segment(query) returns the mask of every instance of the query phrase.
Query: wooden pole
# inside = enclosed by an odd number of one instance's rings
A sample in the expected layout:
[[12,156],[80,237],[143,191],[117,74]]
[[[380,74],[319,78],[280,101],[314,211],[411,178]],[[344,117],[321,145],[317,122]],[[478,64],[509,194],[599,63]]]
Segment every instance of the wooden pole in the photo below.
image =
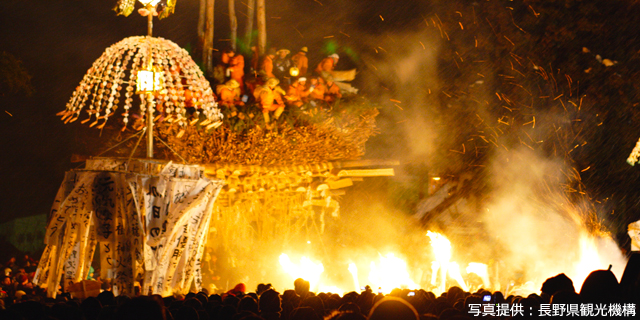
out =
[[[151,13],[149,13],[148,18],[148,36],[151,37],[152,37],[153,21],[153,14]],[[147,8],[151,9],[153,8],[149,7]]]
[[235,11],[235,0],[229,0],[228,3],[229,7],[230,27],[231,48],[235,51],[236,51],[237,32],[238,22],[237,24],[237,19]]
[[252,36],[253,30],[253,24],[255,17],[255,10],[256,0],[248,0],[247,7],[247,20],[245,34],[245,41],[247,48],[251,47]]
[[265,0],[256,0],[257,6],[257,13],[258,35],[258,51],[260,55],[265,54],[266,50],[266,17],[265,4]]
[[[147,130],[147,158],[152,159],[154,151],[153,150],[153,130],[154,122],[153,124],[154,105],[153,94],[147,93]],[[148,19],[148,33],[149,41],[151,41],[153,25],[153,14],[149,12]],[[148,59],[151,59],[151,48],[149,45]],[[152,68],[151,60],[149,60],[149,67]],[[148,9],[152,9],[151,6],[147,6]],[[155,81],[155,77],[151,80]],[[154,86],[155,89],[155,82]]]
[[[206,10],[206,6],[207,0],[199,0],[199,14],[197,31],[198,33],[198,48],[199,52],[204,53],[204,48],[205,28]],[[202,55],[202,58],[204,62],[204,55]]]
[[205,67],[206,73],[209,77],[213,75],[213,53],[214,31],[214,8],[215,0],[206,0],[205,25],[205,32],[203,50],[203,62]]

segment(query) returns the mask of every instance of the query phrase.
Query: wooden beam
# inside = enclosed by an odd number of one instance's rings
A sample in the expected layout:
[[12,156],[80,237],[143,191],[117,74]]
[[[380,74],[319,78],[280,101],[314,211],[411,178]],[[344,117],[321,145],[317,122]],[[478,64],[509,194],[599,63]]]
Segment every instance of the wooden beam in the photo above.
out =
[[332,190],[334,189],[338,189],[352,186],[353,185],[353,181],[350,179],[340,179],[342,180],[332,181],[326,181],[326,182]]
[[394,176],[394,169],[390,168],[383,169],[371,169],[349,170],[342,170],[338,173],[338,177],[347,177],[351,176],[358,177],[363,177],[386,176]]
[[376,159],[368,159],[366,160],[358,160],[348,161],[332,162],[332,165],[336,168],[347,168],[362,167],[385,166],[399,166],[400,162],[398,160]]

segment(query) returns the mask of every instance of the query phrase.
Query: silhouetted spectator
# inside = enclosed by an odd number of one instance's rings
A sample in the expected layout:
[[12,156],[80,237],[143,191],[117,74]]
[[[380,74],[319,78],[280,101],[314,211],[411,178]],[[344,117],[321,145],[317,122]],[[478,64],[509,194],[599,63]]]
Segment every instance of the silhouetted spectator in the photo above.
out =
[[546,279],[542,285],[541,290],[542,294],[550,298],[552,296],[559,291],[566,291],[575,292],[575,288],[574,288],[572,280],[562,273],[553,277]]
[[609,270],[596,270],[591,272],[584,282],[580,292],[580,296],[583,301],[589,303],[598,302],[603,303],[619,301],[620,295],[619,284],[614,274]]
[[416,311],[410,304],[403,300],[399,298],[391,297],[386,297],[381,300],[372,308],[368,318],[368,320],[385,320],[389,319],[406,320],[417,320],[419,319],[418,315]]
[[298,308],[294,309],[289,317],[289,320],[320,320],[324,318],[318,316],[318,315],[314,309],[310,307],[303,306]]
[[267,320],[273,320],[280,319],[282,310],[281,305],[281,299],[279,293],[272,289],[270,289],[261,294],[259,301],[260,316]]
[[343,312],[360,313],[361,315],[361,311],[359,307],[359,306],[352,302],[348,302],[343,304],[339,307],[339,311]]
[[185,305],[184,305],[174,312],[172,312],[172,317],[173,315],[174,320],[200,320],[199,314],[198,313],[196,309],[191,306]]
[[309,293],[310,287],[310,283],[302,278],[299,278],[294,281],[294,289],[295,291],[301,298],[303,300],[306,298]]
[[237,308],[238,312],[245,311],[249,311],[255,314],[259,314],[259,309],[257,301],[252,297],[247,295],[242,298],[239,303]]
[[126,301],[118,308],[116,316],[118,320],[165,320],[166,318],[161,306],[154,300],[148,297],[138,297],[127,301]]
[[100,302],[97,298],[93,297],[89,297],[82,301],[82,302],[80,306],[84,316],[86,320],[96,320],[100,311],[102,308],[102,306]]
[[640,252],[634,252],[630,256],[626,266],[622,277],[620,281],[620,292],[627,300],[632,301],[640,301]]
[[227,294],[224,295],[231,295],[240,298],[245,294],[246,290],[245,284],[243,283],[239,283],[232,289],[225,293]]
[[582,302],[580,296],[574,291],[558,291],[551,297],[550,302],[552,304],[579,304]]
[[273,287],[272,286],[270,283],[268,284],[259,283],[257,287],[256,292],[258,296],[262,294],[265,291]]
[[314,310],[318,317],[320,319],[324,318],[325,313],[325,309],[324,304],[322,300],[319,296],[309,296],[302,301],[300,306],[303,307],[310,307]]

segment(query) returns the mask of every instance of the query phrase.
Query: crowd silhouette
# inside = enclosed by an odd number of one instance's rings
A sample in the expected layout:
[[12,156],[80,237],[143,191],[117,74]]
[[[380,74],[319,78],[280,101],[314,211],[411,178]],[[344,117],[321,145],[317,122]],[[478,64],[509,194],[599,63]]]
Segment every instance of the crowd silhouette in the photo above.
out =
[[[438,296],[431,292],[423,290],[396,289],[386,295],[375,292],[368,286],[361,292],[350,292],[343,295],[310,292],[309,282],[299,278],[294,281],[294,289],[280,293],[269,284],[261,284],[251,293],[242,282],[224,294],[210,294],[205,290],[195,293],[165,297],[158,295],[116,296],[107,288],[96,296],[80,300],[62,292],[56,299],[45,298],[44,291],[28,282],[31,276],[24,267],[15,263],[15,259],[11,259],[4,270],[8,273],[2,281],[2,299],[0,303],[0,319],[117,320],[206,320],[210,319],[231,320],[309,320],[332,319],[346,320],[419,319],[466,319],[481,318],[498,319],[551,317],[558,316],[580,318],[636,318],[636,304],[640,299],[640,253],[632,253],[620,282],[610,270],[595,270],[587,277],[579,291],[575,289],[572,280],[563,273],[549,278],[543,283],[539,294],[532,293],[527,296],[505,296],[499,291],[493,292],[482,289],[474,292],[466,292],[455,286]],[[27,263],[27,269],[33,269],[33,261]]]

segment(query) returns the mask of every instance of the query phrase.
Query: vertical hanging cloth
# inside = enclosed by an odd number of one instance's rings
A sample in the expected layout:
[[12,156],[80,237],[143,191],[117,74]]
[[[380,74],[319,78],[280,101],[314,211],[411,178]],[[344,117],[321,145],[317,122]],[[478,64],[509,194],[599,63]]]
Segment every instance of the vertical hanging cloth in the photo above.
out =
[[53,204],[45,236],[46,247],[37,270],[33,283],[47,288],[48,297],[55,297],[60,281],[64,288],[87,278],[96,248],[100,253],[100,277],[112,279],[114,294],[133,294],[134,281],[140,282],[144,294],[150,292],[164,296],[176,293],[187,293],[193,282],[198,291],[201,285],[200,262],[204,249],[214,202],[224,184],[223,180],[212,180],[204,177],[204,168],[196,165],[181,165],[150,160],[134,160],[128,163],[126,159],[108,158],[98,158],[87,161],[86,169],[67,172]]

